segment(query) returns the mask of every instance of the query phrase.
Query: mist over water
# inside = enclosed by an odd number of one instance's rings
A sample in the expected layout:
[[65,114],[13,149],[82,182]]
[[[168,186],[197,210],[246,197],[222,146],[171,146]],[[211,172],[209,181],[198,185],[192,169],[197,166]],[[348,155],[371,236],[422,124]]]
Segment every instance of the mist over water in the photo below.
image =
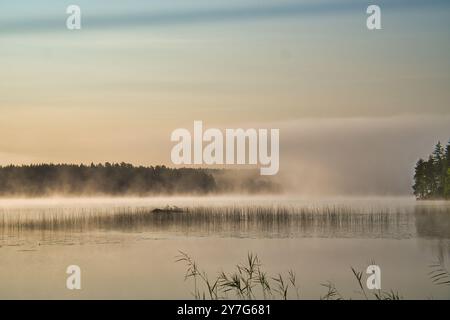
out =
[[32,231],[58,232],[85,232],[103,230],[109,230],[133,232],[155,232],[179,235],[218,236],[223,237],[273,237],[277,238],[292,237],[332,237],[375,238],[409,238],[413,237],[450,238],[450,203],[445,201],[437,202],[418,202],[408,197],[374,198],[337,197],[327,199],[301,198],[289,196],[267,197],[233,196],[129,198],[61,198],[39,199],[0,199],[0,228],[5,232],[20,234]]
[[[417,201],[410,197],[364,197],[303,198],[288,196],[228,196],[129,198],[76,198],[0,199],[0,206],[0,280],[9,290],[0,290],[0,298],[72,298],[71,293],[59,287],[59,282],[64,280],[64,271],[68,264],[79,264],[86,275],[83,279],[89,287],[79,293],[78,297],[95,298],[189,298],[189,287],[184,281],[184,267],[173,262],[179,250],[190,253],[211,275],[222,269],[229,270],[250,252],[258,253],[268,271],[275,273],[295,269],[303,290],[302,298],[317,298],[323,293],[320,284],[329,279],[334,280],[344,293],[355,298],[349,266],[364,268],[367,262],[374,260],[383,269],[383,288],[395,288],[406,298],[450,298],[450,293],[446,287],[437,287],[428,279],[429,264],[441,258],[447,265],[450,258],[450,203],[445,201]],[[44,279],[51,290],[41,291]],[[29,278],[36,272],[40,273],[40,279]],[[9,277],[13,273],[22,276]]]
[[[217,179],[228,185],[223,191],[234,193],[244,192],[249,193],[263,189],[265,193],[283,193],[301,196],[327,197],[332,196],[407,196],[412,194],[413,175],[415,164],[420,157],[426,157],[432,152],[433,146],[438,140],[445,144],[450,137],[450,117],[446,115],[405,115],[375,117],[319,118],[300,118],[288,121],[234,122],[218,125],[214,122],[205,122],[205,127],[230,128],[280,128],[280,172],[275,176],[263,177],[253,174],[259,170],[255,167],[221,166],[231,172],[215,175]],[[29,159],[25,161],[8,154],[1,154],[0,164],[5,165],[13,163],[82,163],[126,162],[136,165],[149,164],[164,164],[169,167],[174,167],[169,158],[172,146],[169,140],[170,130],[163,133],[148,129],[145,133],[145,138],[133,136],[135,153],[129,153],[129,145],[111,133],[108,139],[116,142],[113,146],[98,144],[95,140],[85,139],[88,147],[97,150],[96,154],[88,156],[76,143],[57,147],[58,151],[51,156],[39,153],[27,156],[23,152],[16,154]],[[167,126],[192,128],[192,119]],[[148,146],[158,145],[158,153]],[[242,169],[253,169],[253,173],[249,173]],[[209,169],[215,166],[202,166]]]
[[433,146],[439,140],[445,144],[450,138],[450,116],[413,116],[403,115],[399,116],[372,118],[345,118],[301,119],[279,124],[281,141],[280,180],[285,189],[300,195],[321,196],[341,195],[346,196],[406,196],[412,194],[414,167],[419,158],[426,158],[433,150]]
[[213,197],[207,198],[185,197],[181,198],[138,199],[81,199],[77,201],[64,199],[24,201],[17,200],[7,201],[0,211],[0,227],[12,233],[21,233],[29,231],[63,231],[67,232],[107,230],[138,232],[165,232],[169,234],[230,237],[256,237],[260,238],[271,237],[279,238],[290,237],[383,237],[408,238],[415,234],[413,215],[416,208],[408,203],[408,199],[394,200],[394,204],[385,204],[376,200],[363,204],[353,200],[346,199],[323,201],[299,200],[294,198],[284,197],[261,198],[255,197]]

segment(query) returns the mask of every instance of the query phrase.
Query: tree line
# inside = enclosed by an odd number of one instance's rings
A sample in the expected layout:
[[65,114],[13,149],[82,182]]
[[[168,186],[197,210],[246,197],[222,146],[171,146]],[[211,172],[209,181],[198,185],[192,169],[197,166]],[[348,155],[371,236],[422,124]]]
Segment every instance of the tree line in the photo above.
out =
[[93,196],[97,195],[114,196],[123,196],[132,195],[137,196],[187,194],[229,193],[243,192],[252,193],[271,192],[277,190],[279,186],[268,180],[262,180],[256,172],[242,174],[220,169],[180,168],[171,168],[164,166],[135,166],[125,163],[108,163],[102,164],[81,165],[71,164],[41,164],[17,166],[13,165],[0,167],[0,196],[22,196],[37,197],[57,195],[66,196]]
[[57,194],[64,195],[144,195],[151,194],[204,193],[213,192],[216,188],[215,180],[212,175],[200,169],[186,168],[174,169],[163,166],[139,167],[124,163],[116,164],[105,163],[105,164],[78,165],[66,164],[46,164],[0,167],[0,195],[44,196]]
[[414,182],[413,188],[415,197],[420,200],[433,199],[450,199],[450,140],[445,148],[439,141],[435,146],[434,151],[429,155],[428,160],[420,159],[417,162],[415,167]]

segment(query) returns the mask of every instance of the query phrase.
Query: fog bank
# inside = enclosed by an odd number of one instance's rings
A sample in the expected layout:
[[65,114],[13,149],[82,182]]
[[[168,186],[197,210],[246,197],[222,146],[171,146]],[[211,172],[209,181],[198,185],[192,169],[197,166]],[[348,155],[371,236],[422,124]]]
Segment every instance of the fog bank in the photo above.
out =
[[315,195],[319,194],[350,195],[410,195],[414,166],[419,157],[428,157],[438,140],[446,144],[450,138],[450,116],[405,116],[385,118],[305,119],[279,124],[281,140],[280,172],[279,176],[288,190],[297,193]]

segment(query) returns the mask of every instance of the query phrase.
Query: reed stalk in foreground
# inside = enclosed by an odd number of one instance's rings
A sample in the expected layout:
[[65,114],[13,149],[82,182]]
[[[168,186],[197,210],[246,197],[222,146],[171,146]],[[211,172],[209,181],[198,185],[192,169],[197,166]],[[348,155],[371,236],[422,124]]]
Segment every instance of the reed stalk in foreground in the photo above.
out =
[[[186,253],[179,251],[179,255],[176,258],[176,262],[184,262],[186,266],[185,281],[190,279],[193,281],[194,289],[192,293],[195,299],[226,299],[233,298],[249,300],[254,299],[281,299],[285,300],[291,298],[300,299],[300,290],[296,280],[296,276],[293,270],[288,271],[287,276],[280,274],[273,276],[268,275],[262,268],[262,264],[257,254],[249,253],[247,255],[246,264],[237,264],[234,271],[230,273],[222,271],[214,278],[210,279],[205,271],[199,269],[198,264]],[[364,288],[362,279],[363,273],[357,270],[352,267],[351,269],[359,287],[362,298],[368,300],[372,299],[379,300],[397,300],[402,299],[401,295],[397,292],[393,290],[387,291],[378,290],[368,293]],[[327,282],[321,285],[328,290],[320,299],[325,300],[343,300],[344,298],[332,282]]]
[[428,274],[432,282],[437,285],[445,285],[450,286],[450,272],[445,268],[443,257],[439,257],[436,262],[433,263],[428,266],[431,270]]
[[204,299],[207,297],[210,299],[226,299],[230,298],[247,299],[288,299],[289,294],[292,290],[299,299],[299,289],[296,283],[295,273],[289,270],[287,278],[280,274],[276,276],[270,276],[262,269],[262,265],[258,256],[248,252],[246,263],[236,265],[236,269],[230,273],[222,271],[214,278],[210,279],[206,272],[200,270],[196,262],[187,254],[180,251],[175,262],[184,262],[186,266],[185,280],[192,279],[194,287],[193,296],[197,299]]

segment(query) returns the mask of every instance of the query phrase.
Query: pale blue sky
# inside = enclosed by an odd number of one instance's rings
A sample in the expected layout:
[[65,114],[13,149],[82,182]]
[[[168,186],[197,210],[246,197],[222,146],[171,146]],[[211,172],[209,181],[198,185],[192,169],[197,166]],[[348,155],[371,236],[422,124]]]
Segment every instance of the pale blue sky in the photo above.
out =
[[[72,1],[1,1],[0,22],[1,66],[5,81],[1,87],[0,107],[43,107],[108,108],[127,104],[127,108],[145,109],[156,98],[164,112],[175,109],[177,114],[184,105],[203,114],[204,107],[213,110],[220,118],[234,108],[247,113],[252,121],[255,108],[264,107],[267,112],[259,113],[262,119],[277,116],[283,118],[310,116],[373,116],[412,113],[448,113],[450,61],[448,54],[450,47],[450,3],[446,1],[405,1],[399,0],[381,1],[383,30],[371,32],[365,28],[365,1],[191,1],[77,1],[82,9],[83,30],[77,33],[65,29],[65,7]],[[110,101],[103,99],[106,93],[119,96]],[[25,96],[21,94],[24,89],[29,93]],[[66,97],[72,101],[60,101]]]

